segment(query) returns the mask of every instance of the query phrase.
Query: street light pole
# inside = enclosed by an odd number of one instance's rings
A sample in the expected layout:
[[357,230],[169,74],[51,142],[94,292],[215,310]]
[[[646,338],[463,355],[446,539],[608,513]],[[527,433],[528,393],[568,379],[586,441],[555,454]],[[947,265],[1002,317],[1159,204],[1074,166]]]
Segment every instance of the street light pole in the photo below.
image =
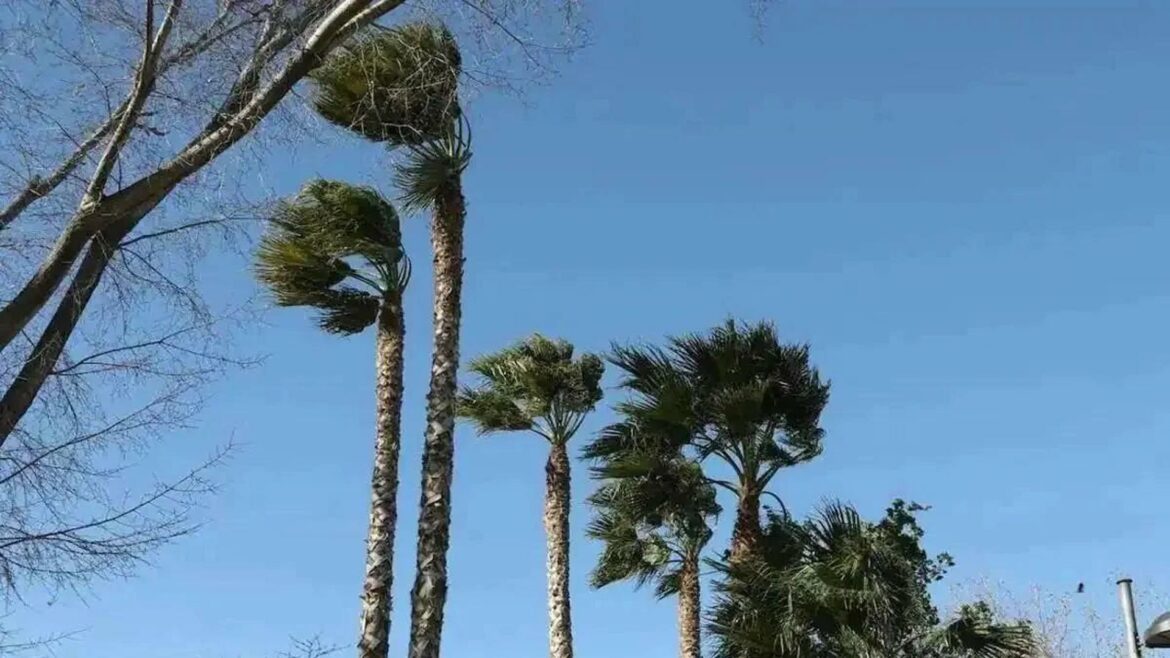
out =
[[1140,643],[1137,627],[1136,616],[1132,588],[1132,579],[1124,578],[1118,581],[1118,589],[1125,622],[1128,658],[1141,658]]

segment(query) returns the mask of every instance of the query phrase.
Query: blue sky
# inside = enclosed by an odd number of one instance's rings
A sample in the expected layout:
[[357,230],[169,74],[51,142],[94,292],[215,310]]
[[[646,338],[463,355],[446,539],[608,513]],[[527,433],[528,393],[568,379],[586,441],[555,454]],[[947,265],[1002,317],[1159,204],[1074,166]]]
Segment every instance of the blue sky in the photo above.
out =
[[[797,511],[837,496],[876,516],[896,496],[934,505],[924,519],[929,547],[956,556],[955,581],[984,577],[1070,591],[1080,581],[1111,607],[1111,578],[1121,570],[1156,585],[1169,537],[1151,504],[1166,498],[1160,465],[1170,458],[1170,353],[1165,347],[1170,311],[1170,184],[1170,9],[1137,2],[791,2],[776,5],[758,42],[744,5],[641,0],[591,3],[594,42],[523,103],[495,95],[474,104],[476,156],[466,184],[469,207],[463,353],[474,356],[534,331],[567,338],[587,350],[709,327],[729,316],[774,320],[788,340],[811,342],[815,361],[834,383],[823,458],[778,477],[774,488]],[[202,424],[162,465],[180,464],[230,435],[242,443],[200,534],[167,550],[139,578],[97,586],[83,603],[69,597],[8,620],[25,631],[86,629],[57,656],[268,656],[294,634],[349,645],[356,634],[373,417],[372,336],[343,339],[321,335],[302,311],[271,312],[269,326],[241,338],[241,348],[269,354],[266,364],[217,384]],[[464,427],[458,435],[451,579],[444,654],[457,658],[547,655],[541,508],[543,445],[528,435],[479,439]],[[577,469],[572,562],[577,653],[584,658],[622,655],[675,656],[673,605],[623,586],[591,593],[584,580],[598,549],[582,536],[588,479]],[[405,230],[417,268],[407,304],[409,339],[393,655],[402,655],[412,571],[419,449],[429,357],[430,289],[425,222],[413,221]],[[343,151],[300,148],[265,178],[286,192],[314,174],[385,183],[377,148],[353,141]],[[208,279],[232,295],[252,288],[246,272],[227,259]],[[603,408],[584,429],[590,432],[611,417]]]

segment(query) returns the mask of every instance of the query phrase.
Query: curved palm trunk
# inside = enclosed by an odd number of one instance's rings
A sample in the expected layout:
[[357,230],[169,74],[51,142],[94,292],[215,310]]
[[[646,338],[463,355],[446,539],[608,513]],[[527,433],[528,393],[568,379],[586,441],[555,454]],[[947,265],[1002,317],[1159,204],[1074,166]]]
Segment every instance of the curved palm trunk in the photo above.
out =
[[400,424],[403,389],[403,352],[405,328],[400,294],[385,299],[379,312],[376,341],[376,435],[374,464],[371,487],[372,493],[358,648],[359,658],[385,658],[388,654],[388,640],[392,602],[393,565],[400,444]]
[[439,197],[435,210],[432,229],[434,280],[434,339],[423,454],[416,571],[411,597],[411,624],[409,658],[438,658],[447,590],[447,554],[450,540],[451,488],[453,472],[453,435],[459,359],[459,337],[463,264],[463,232],[465,208],[460,182],[456,181]]
[[698,555],[686,557],[680,571],[680,589],[678,595],[678,619],[680,639],[680,658],[701,658],[701,634],[700,625],[701,609],[699,564]]
[[733,528],[730,549],[730,560],[734,561],[757,554],[762,540],[762,528],[760,518],[760,494],[754,490],[742,487],[737,507],[736,517]]
[[569,522],[571,475],[569,460],[564,442],[553,443],[546,466],[546,489],[544,509],[544,522],[547,546],[547,586],[548,590],[550,658],[573,658],[569,584]]

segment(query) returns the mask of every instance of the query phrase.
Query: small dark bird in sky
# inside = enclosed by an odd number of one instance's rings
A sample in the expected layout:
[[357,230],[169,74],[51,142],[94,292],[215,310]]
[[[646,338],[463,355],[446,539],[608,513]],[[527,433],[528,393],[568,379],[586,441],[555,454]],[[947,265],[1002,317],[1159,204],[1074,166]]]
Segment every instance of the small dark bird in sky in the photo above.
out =
[[1081,583],[1079,583],[1076,590],[1078,594],[1083,593],[1084,593],[1085,589],[1085,585],[1082,581]]

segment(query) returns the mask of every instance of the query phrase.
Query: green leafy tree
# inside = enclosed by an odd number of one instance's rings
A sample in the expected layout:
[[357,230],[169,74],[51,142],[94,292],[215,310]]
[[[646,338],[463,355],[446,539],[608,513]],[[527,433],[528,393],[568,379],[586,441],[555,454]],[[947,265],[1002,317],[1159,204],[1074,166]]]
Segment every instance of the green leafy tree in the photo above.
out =
[[407,156],[395,175],[408,211],[430,210],[434,289],[432,370],[427,400],[415,579],[411,595],[410,658],[438,658],[448,584],[447,557],[450,541],[451,501],[463,267],[463,236],[466,211],[461,178],[470,160],[470,135],[456,95],[462,62],[458,47],[447,28],[429,23],[411,23],[362,34],[328,57],[313,75],[316,84],[315,107],[322,116],[371,140],[406,149]]
[[725,576],[709,627],[716,640],[716,658],[1030,658],[1035,650],[1031,629],[1023,623],[997,623],[986,604],[964,605],[953,619],[941,624],[926,587],[941,577],[951,562],[947,555],[930,558],[920,546],[921,530],[913,517],[918,508],[897,501],[880,523],[866,523],[852,507],[834,502],[823,506],[808,520],[800,524],[784,514],[771,514],[756,559],[718,565]]
[[568,342],[535,335],[506,349],[472,360],[470,369],[479,379],[476,385],[464,388],[459,397],[459,415],[473,421],[481,434],[527,430],[549,443],[544,508],[544,524],[546,535],[550,654],[551,658],[571,658],[573,654],[569,584],[569,517],[571,497],[571,472],[567,445],[602,396],[600,381],[605,365],[596,355],[584,354],[575,359],[573,346]]
[[818,421],[828,399],[829,387],[810,364],[808,346],[781,343],[772,323],[742,324],[730,320],[706,333],[669,338],[666,348],[651,346],[615,346],[609,360],[623,372],[621,384],[632,396],[615,407],[622,419],[604,429],[586,449],[586,456],[602,461],[631,451],[679,455],[699,463],[720,462],[734,477],[727,481],[708,474],[708,482],[732,492],[738,498],[731,547],[734,560],[757,552],[761,535],[761,499],[779,470],[813,459],[821,450],[822,434]]
[[655,455],[629,454],[612,458],[597,472],[612,475],[628,469],[632,477],[607,479],[589,499],[595,513],[587,534],[605,544],[591,577],[593,587],[602,587],[620,581],[632,580],[640,587],[652,582],[659,599],[677,595],[680,657],[701,658],[701,591],[700,568],[703,552],[712,535],[711,524],[720,511],[714,487],[707,482],[698,464],[677,458],[647,467],[646,460],[658,459]]
[[307,184],[296,198],[278,205],[259,247],[255,268],[258,279],[270,290],[278,306],[306,306],[317,310],[320,327],[330,333],[351,335],[376,324],[376,432],[371,505],[363,589],[359,655],[363,658],[384,658],[388,651],[388,636],[392,601],[393,555],[396,518],[403,370],[404,325],[402,295],[409,278],[410,266],[402,247],[399,220],[396,210],[375,191],[338,182],[319,180]]

